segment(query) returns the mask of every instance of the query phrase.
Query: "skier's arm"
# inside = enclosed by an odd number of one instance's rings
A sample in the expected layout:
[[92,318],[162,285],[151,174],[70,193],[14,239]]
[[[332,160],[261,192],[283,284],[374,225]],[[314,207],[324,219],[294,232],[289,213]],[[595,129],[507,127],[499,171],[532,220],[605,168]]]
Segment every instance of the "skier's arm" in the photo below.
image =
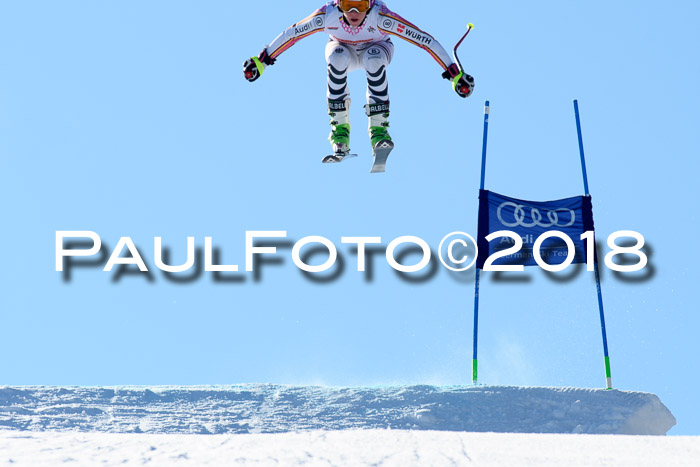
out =
[[288,49],[298,41],[315,33],[323,31],[325,27],[326,4],[306,18],[294,24],[278,35],[274,40],[271,45],[266,48],[269,55],[272,59],[276,59],[279,55]]
[[309,16],[291,26],[277,36],[273,41],[271,45],[265,47],[258,57],[252,57],[244,63],[244,76],[250,81],[256,80],[263,72],[266,66],[274,64],[277,57],[293,45],[300,40],[313,34],[324,30],[325,26],[325,22],[326,6],[324,5]]
[[429,34],[390,10],[386,6],[382,6],[379,15],[378,27],[382,32],[399,37],[425,50],[436,60],[443,70],[442,76],[451,81],[456,92],[462,97],[468,97],[472,92],[474,85],[474,78],[462,71],[459,67],[451,58],[447,52],[443,47],[434,37]]

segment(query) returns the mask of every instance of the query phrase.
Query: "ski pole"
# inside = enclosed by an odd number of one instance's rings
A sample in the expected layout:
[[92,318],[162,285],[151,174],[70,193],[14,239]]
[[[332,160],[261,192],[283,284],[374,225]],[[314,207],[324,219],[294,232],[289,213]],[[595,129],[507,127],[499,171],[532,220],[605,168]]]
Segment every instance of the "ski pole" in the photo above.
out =
[[467,30],[460,40],[458,41],[453,50],[453,57],[458,65],[461,71],[463,72],[464,70],[459,59],[457,55],[457,50],[463,41],[467,36],[474,26],[473,23],[468,23],[467,28]]

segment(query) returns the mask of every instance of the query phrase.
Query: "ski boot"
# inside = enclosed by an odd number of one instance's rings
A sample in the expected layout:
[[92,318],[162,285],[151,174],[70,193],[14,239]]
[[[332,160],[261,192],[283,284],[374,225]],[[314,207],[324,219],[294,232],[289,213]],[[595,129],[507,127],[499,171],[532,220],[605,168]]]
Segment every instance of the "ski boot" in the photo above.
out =
[[373,151],[374,162],[370,173],[377,173],[384,172],[388,156],[393,149],[394,145],[387,129],[389,125],[388,119],[389,115],[389,101],[384,102],[378,102],[374,104],[369,104],[365,106],[366,112],[369,118],[369,134]]
[[328,102],[331,119],[330,123],[332,127],[329,137],[333,150],[333,154],[324,157],[322,163],[334,163],[341,162],[343,159],[356,156],[356,154],[350,154],[349,142],[350,132],[349,114],[350,98],[343,101],[329,100]]

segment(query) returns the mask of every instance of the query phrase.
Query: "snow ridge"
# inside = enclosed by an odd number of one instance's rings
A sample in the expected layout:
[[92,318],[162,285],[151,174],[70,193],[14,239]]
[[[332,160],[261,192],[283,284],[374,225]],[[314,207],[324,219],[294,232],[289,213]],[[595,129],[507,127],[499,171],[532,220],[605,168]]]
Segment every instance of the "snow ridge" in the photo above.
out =
[[239,433],[279,433],[295,431],[363,429],[396,429],[482,432],[664,435],[677,421],[655,394],[614,390],[566,388],[486,386],[467,387],[405,386],[343,388],[262,384],[246,384],[232,386],[78,387],[0,387],[0,428],[31,431],[65,431],[162,434],[169,433],[230,434]]

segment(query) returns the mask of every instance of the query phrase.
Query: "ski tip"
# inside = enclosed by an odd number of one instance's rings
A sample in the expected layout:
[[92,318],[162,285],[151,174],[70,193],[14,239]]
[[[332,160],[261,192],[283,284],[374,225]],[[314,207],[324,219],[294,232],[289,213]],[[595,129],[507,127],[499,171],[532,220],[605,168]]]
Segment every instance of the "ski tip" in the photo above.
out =
[[474,28],[474,24],[472,23],[468,23],[467,27],[469,28],[467,29],[472,29]]

